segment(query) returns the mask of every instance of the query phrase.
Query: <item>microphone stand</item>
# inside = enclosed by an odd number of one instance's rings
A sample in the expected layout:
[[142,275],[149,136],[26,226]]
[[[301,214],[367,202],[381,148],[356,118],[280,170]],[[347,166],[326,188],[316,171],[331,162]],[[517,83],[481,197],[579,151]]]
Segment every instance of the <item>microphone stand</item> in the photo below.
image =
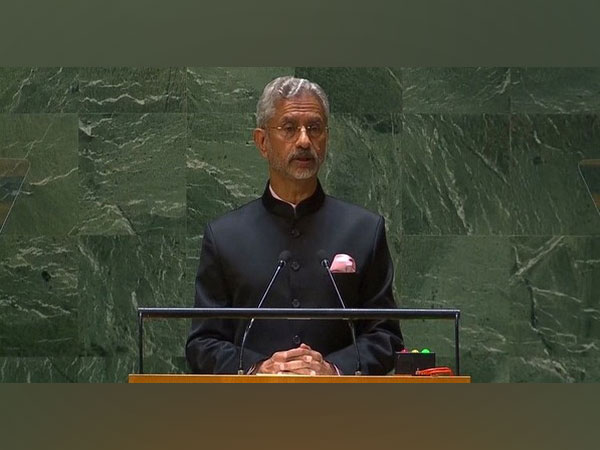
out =
[[[260,308],[264,302],[271,288],[279,273],[283,267],[286,263],[286,259],[283,251],[281,256],[280,254],[280,259],[273,275],[259,302],[257,308]],[[242,340],[241,344],[239,362],[238,371],[238,375],[244,375],[243,364],[243,356],[246,339],[253,324],[255,319],[253,316],[250,321],[246,327]]]
[[[326,270],[333,286],[339,301],[343,309],[346,309],[346,306],[343,300],[329,266],[329,262],[327,258],[323,258],[321,263]],[[356,338],[354,322],[349,319],[348,323],[350,330],[357,357],[357,364],[355,372],[355,375],[361,375],[361,361],[357,343]]]

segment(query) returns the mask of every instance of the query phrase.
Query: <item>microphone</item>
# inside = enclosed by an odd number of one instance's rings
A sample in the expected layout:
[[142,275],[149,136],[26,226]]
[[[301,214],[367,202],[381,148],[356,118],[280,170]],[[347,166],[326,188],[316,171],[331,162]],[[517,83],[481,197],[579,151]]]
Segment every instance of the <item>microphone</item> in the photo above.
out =
[[[285,250],[279,254],[278,261],[276,268],[273,275],[258,304],[257,308],[261,308],[261,307],[270,291],[273,284],[282,268],[283,268],[291,256],[291,251]],[[240,349],[240,353],[238,371],[238,375],[243,375],[244,373],[242,366],[243,366],[243,356],[245,344],[247,337],[252,326],[254,322],[255,318],[253,317],[246,326],[241,345]]]
[[[328,259],[324,250],[319,250],[317,253],[321,265],[326,269],[327,273],[336,293],[338,299],[343,309],[346,309],[346,306],[340,293],[337,285],[330,269],[330,262]],[[357,357],[357,364],[355,372],[355,375],[361,375],[361,364],[360,355],[356,339],[355,329],[353,321],[349,319],[348,323],[351,333],[352,340],[354,345]]]

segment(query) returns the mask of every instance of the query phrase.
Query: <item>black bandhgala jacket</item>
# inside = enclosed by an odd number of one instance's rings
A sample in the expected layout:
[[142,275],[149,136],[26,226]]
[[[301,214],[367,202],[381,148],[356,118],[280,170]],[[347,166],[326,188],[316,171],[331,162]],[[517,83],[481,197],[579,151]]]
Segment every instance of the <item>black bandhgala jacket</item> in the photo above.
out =
[[[356,263],[356,273],[335,273],[334,277],[348,308],[395,308],[392,291],[393,267],[386,241],[383,217],[357,206],[326,195],[319,184],[314,194],[296,206],[296,211],[292,206],[273,197],[267,184],[263,196],[217,219],[206,226],[195,286],[195,307],[256,307],[275,269],[282,251],[287,250],[292,254],[280,273],[262,307],[301,308],[341,308],[335,291],[318,255],[322,249],[331,261],[336,253],[344,253],[353,257]],[[294,348],[303,342],[318,351],[344,374],[353,374],[356,367],[356,355],[347,321],[342,320],[256,320],[247,339],[242,369],[247,370],[254,364],[271,356],[274,352]],[[225,319],[194,319],[186,347],[186,355],[191,370],[196,373],[237,373],[240,347],[247,320]],[[364,374],[386,374],[394,367],[395,352],[403,348],[402,336],[397,321],[356,321],[356,333]]]

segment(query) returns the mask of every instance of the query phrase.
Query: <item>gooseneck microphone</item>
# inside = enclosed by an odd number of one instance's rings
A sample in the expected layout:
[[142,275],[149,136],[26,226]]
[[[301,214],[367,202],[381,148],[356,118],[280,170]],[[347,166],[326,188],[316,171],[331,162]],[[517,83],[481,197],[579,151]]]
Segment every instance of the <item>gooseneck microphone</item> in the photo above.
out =
[[[282,268],[283,268],[291,256],[291,252],[284,250],[279,254],[278,261],[276,268],[273,275],[262,296],[258,304],[257,308],[261,308],[261,307],[265,300]],[[246,339],[253,324],[255,319],[251,318],[245,329],[241,344],[238,371],[238,375],[244,375],[243,364],[243,356]]]
[[[330,269],[330,263],[328,259],[324,250],[319,250],[317,253],[320,263],[326,270],[330,279],[342,308],[346,310],[346,306],[340,293],[337,285]],[[357,359],[357,364],[355,372],[355,375],[361,375],[361,361],[358,346],[356,341],[356,337],[354,323],[351,319],[348,323],[351,333],[352,340],[355,348]]]

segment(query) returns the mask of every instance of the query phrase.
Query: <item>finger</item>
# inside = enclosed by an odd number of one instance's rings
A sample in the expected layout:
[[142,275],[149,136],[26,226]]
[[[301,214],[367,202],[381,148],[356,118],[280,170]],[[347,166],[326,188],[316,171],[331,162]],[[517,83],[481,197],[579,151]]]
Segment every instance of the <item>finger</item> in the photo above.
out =
[[267,360],[260,366],[257,372],[257,373],[268,374],[273,374],[277,372],[278,368],[276,367],[274,362],[270,360]]
[[303,361],[307,363],[316,362],[320,362],[319,360],[314,357],[317,356],[317,357],[320,355],[315,355],[309,353],[301,355],[300,355],[294,358],[289,358],[291,359],[286,360],[286,362],[299,361]]
[[328,374],[330,375],[336,373],[328,362],[322,361],[313,361],[310,365],[309,369],[313,370],[318,374]]
[[[287,351],[285,360],[290,361],[299,359],[303,359],[309,356],[312,360],[320,362],[324,360],[322,354],[317,351],[312,350],[308,347],[309,348],[302,348],[305,350],[301,352],[294,351],[300,349],[300,348]],[[276,361],[285,361],[281,358],[277,358]]]
[[308,350],[300,347],[292,349],[275,353],[271,356],[274,361],[281,362],[294,359],[302,356],[308,354]]
[[295,371],[299,369],[311,369],[314,362],[310,361],[300,360],[295,360],[282,363],[278,363],[278,369],[282,371]]
[[322,355],[322,354],[317,351],[311,350],[310,352],[310,356],[312,356],[313,360],[320,362],[322,362],[324,359]]
[[271,359],[270,359],[266,361],[259,367],[258,373],[275,373],[279,371],[279,363],[275,362]]
[[298,356],[297,358],[305,358],[306,356],[310,356],[312,360],[317,361],[323,361],[324,358],[323,358],[322,354],[317,351],[307,349],[304,354]]
[[306,350],[312,355],[314,359],[319,360],[323,360],[322,354],[317,351],[312,349],[308,344],[302,343],[299,347],[299,348],[303,348]]
[[302,368],[310,368],[313,362],[304,360],[292,360],[294,361],[280,362],[275,362],[273,365],[273,371],[293,371]]

